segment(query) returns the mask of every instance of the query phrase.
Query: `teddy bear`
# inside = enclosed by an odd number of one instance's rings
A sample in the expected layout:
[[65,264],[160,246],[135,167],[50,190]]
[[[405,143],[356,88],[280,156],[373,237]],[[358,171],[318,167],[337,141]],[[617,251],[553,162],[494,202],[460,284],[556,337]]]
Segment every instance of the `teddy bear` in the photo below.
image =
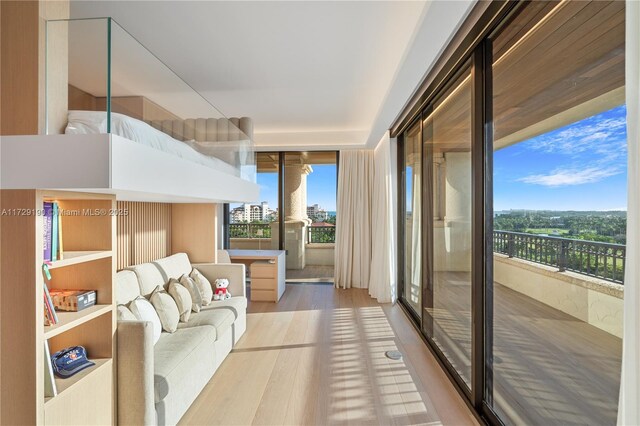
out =
[[230,299],[231,295],[228,289],[229,283],[228,279],[221,278],[223,279],[215,279],[215,289],[213,297],[214,300],[223,300]]

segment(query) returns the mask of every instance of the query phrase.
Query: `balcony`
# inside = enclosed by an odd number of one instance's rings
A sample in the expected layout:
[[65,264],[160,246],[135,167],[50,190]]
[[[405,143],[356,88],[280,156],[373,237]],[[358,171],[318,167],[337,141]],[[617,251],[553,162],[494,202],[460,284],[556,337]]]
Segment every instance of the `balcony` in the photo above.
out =
[[[494,250],[493,323],[493,366],[494,400],[500,401],[499,407],[510,407],[509,411],[499,412],[500,416],[514,424],[551,424],[560,419],[567,419],[568,424],[612,424],[616,418],[621,365],[624,262],[625,246],[595,242],[501,231],[495,231],[493,237]],[[471,322],[470,293],[470,271],[447,270],[435,271],[434,307],[426,312],[434,318],[434,337],[454,366],[465,377],[471,377],[471,344],[469,330]],[[525,407],[517,402],[524,399],[531,402]]]
[[[306,227],[304,247],[305,255],[305,266],[300,269],[287,268],[287,280],[311,282],[316,281],[333,281],[334,259],[335,226],[321,225],[317,227],[313,224]],[[278,222],[273,223],[229,223],[230,246],[235,249],[256,249],[261,250],[278,248]]]

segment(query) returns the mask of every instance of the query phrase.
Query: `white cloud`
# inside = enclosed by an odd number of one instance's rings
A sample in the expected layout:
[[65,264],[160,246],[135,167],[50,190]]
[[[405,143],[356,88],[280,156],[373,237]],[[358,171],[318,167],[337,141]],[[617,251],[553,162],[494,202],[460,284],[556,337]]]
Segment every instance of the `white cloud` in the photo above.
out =
[[624,156],[626,152],[626,119],[622,117],[596,120],[592,117],[583,121],[578,125],[574,124],[564,128],[533,138],[525,143],[528,149],[548,153],[569,155],[575,158],[584,154],[595,154],[613,156]]
[[518,181],[530,184],[539,185],[550,187],[555,187],[579,185],[589,183],[594,183],[611,176],[619,174],[622,172],[619,168],[611,168],[591,167],[584,169],[557,169],[548,174],[541,174],[531,175],[518,179]]

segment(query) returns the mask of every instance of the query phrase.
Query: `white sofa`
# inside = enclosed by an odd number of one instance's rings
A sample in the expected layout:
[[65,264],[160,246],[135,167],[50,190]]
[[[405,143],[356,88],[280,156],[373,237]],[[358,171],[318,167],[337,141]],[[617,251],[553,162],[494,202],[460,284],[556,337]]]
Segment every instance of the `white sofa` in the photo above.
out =
[[134,266],[116,274],[116,302],[125,305],[140,295],[148,297],[158,285],[165,286],[172,277],[178,279],[184,274],[189,274],[194,266],[212,283],[218,278],[228,278],[230,283],[229,288],[233,298],[223,301],[215,301],[202,309],[200,313],[192,313],[188,322],[179,324],[177,332],[171,333],[164,332],[154,346],[152,323],[142,321],[118,321],[117,333],[118,423],[124,425],[176,424],[198,395],[246,329],[246,318],[245,267],[241,264],[191,264],[186,253],[180,253],[152,262]]

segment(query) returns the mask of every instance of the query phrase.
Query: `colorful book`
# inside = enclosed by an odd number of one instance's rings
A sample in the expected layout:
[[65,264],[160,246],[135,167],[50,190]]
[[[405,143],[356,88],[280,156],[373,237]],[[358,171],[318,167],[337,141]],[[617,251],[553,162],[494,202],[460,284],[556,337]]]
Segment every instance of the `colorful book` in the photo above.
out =
[[51,261],[55,261],[58,260],[58,245],[59,237],[58,232],[59,220],[58,203],[54,202],[52,204],[52,220],[51,243]]
[[50,261],[52,258],[52,230],[53,208],[53,204],[49,202],[45,202],[43,205],[44,234],[43,242],[44,246],[44,251],[43,255],[45,261]]
[[58,318],[55,309],[54,304],[47,286],[45,282],[44,287],[44,289],[45,303],[51,316],[52,320],[52,324],[57,324],[58,322]]
[[48,326],[55,325],[55,323],[53,315],[47,300],[46,294],[44,295],[43,296],[43,300],[45,320],[45,325]]
[[58,260],[62,260],[64,259],[63,252],[63,248],[62,227],[62,213],[61,215],[59,210],[58,213]]
[[58,393],[54,377],[49,346],[47,341],[45,339],[44,346],[44,359],[45,369],[44,374],[45,378],[44,395],[46,397],[55,397]]

